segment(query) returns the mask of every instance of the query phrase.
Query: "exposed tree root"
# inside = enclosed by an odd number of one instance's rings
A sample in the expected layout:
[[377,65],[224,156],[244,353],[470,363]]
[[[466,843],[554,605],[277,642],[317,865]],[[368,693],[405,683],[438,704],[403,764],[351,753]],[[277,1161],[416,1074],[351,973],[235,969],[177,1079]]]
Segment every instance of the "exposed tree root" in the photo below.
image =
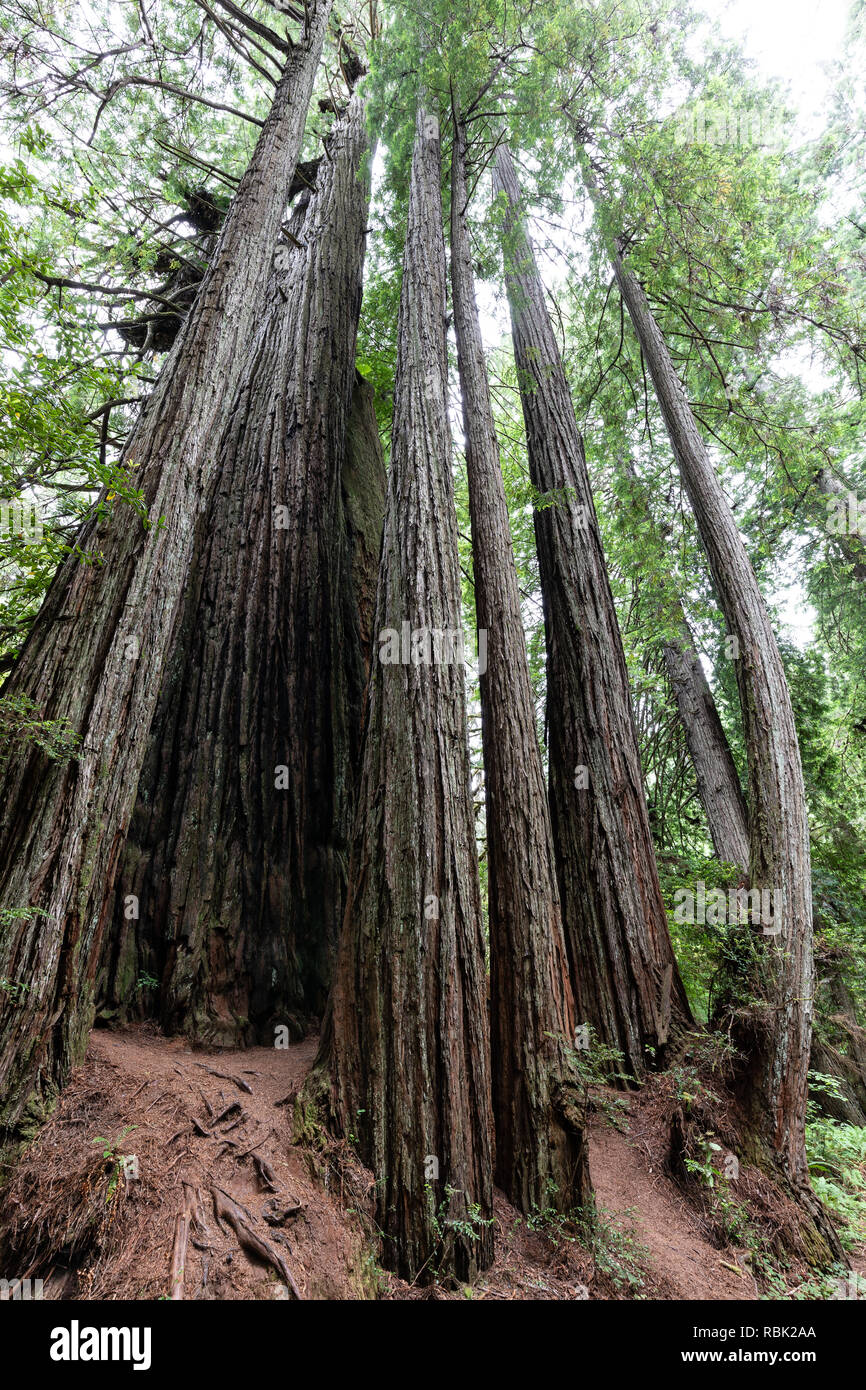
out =
[[288,1287],[296,1300],[302,1301],[302,1295],[286,1263],[270,1244],[252,1230],[248,1213],[224,1190],[214,1186],[211,1190],[217,1219],[226,1223],[233,1229],[241,1246],[263,1261],[272,1265]]

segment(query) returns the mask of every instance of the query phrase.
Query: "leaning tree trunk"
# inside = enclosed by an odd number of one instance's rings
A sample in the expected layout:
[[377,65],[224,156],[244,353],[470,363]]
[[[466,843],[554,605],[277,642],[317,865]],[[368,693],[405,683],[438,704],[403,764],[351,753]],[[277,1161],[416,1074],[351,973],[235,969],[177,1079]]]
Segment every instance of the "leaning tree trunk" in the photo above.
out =
[[772,922],[751,922],[747,991],[761,1003],[734,1002],[732,1018],[733,1031],[746,1060],[740,1079],[753,1157],[780,1169],[811,1211],[828,1245],[838,1254],[838,1240],[809,1186],[804,1136],[814,988],[809,826],[798,741],[787,682],[769,616],[743,542],[664,339],[641,286],[616,247],[611,251],[615,276],[650,372],[669,437],[693,510],[730,636],[735,639],[735,665],[747,751],[751,888],[772,892]]
[[749,837],[746,805],[735,762],[682,605],[677,601],[675,618],[680,635],[663,644],[663,655],[696,778],[699,796],[707,817],[710,834],[717,857],[723,862],[747,869],[749,860]]
[[[747,809],[734,759],[681,602],[676,598],[672,607],[682,636],[663,645],[663,653],[717,858],[748,873],[749,864],[749,838]],[[827,976],[817,984],[827,986],[837,1004],[836,991],[848,997],[823,1026],[818,1015],[814,1015],[809,1070],[834,1077],[839,1096],[818,1087],[810,1088],[810,1096],[824,1113],[847,1124],[862,1125],[866,1119],[866,1049],[837,961],[830,951],[822,963]],[[820,920],[821,896],[812,897],[816,928]],[[830,1037],[821,1034],[832,1029],[847,1050],[841,1052]],[[630,480],[640,487],[634,468],[628,465]]]
[[82,738],[77,758],[60,766],[29,746],[7,759],[0,833],[0,907],[5,915],[0,974],[27,987],[24,997],[6,1000],[0,1025],[0,1086],[5,1097],[1,1119],[6,1128],[20,1118],[28,1100],[62,1082],[70,1061],[80,1054],[92,1014],[93,980],[99,944],[161,684],[168,644],[186,581],[202,499],[209,494],[218,442],[259,317],[288,194],[301,146],[307,109],[330,12],[331,0],[310,4],[305,34],[290,53],[272,107],[226,220],[209,272],[125,450],[123,462],[142,491],[149,521],[144,528],[123,504],[101,499],[101,512],[83,527],[76,548],[57,575],[7,687],[7,693],[31,699],[44,719],[67,720]]
[[[672,593],[667,617],[672,619],[678,635],[662,644],[662,654],[696,777],[698,793],[705,812],[715,853],[722,862],[747,869],[749,860],[748,813],[735,761],[681,601]],[[650,526],[658,564],[663,565],[662,540],[656,530],[648,490],[641,481],[632,463],[626,461],[625,469],[638,505],[645,514]]]
[[537,736],[515,565],[475,294],[466,214],[466,130],[455,113],[451,174],[451,273],[469,493],[477,624],[487,635],[487,662],[480,679],[487,826],[492,1096],[496,1154],[495,1181],[524,1213],[552,1206],[564,1212],[587,1203],[591,1194],[583,1129],[570,1085],[569,1050],[573,1044],[575,1022],[542,762]]
[[499,147],[493,187],[505,197],[506,276],[532,483],[546,502],[534,515],[545,618],[551,814],[565,929],[579,1020],[593,1025],[602,1041],[621,1050],[628,1072],[640,1079],[647,1069],[647,1049],[664,1047],[672,1030],[689,1024],[689,1009],[673,955],[653,849],[626,666],[581,439],[534,255],[519,214],[520,190],[508,151]]
[[438,120],[420,108],[417,115],[400,307],[391,459],[375,624],[380,649],[371,664],[359,800],[349,873],[349,896],[330,1011],[331,1105],[343,1134],[356,1136],[360,1154],[376,1177],[377,1219],[385,1235],[384,1260],[406,1278],[428,1278],[434,1270],[465,1277],[492,1259],[492,1189],[488,1027],[479,884],[470,791],[464,676],[457,642],[449,652],[446,637],[462,627],[447,395],[444,240],[442,230]]
[[[361,169],[367,150],[363,105],[356,95],[328,138],[315,193],[293,221],[294,252],[286,275],[276,274],[271,308],[217,455],[218,485],[203,521],[201,551],[161,693],[133,828],[117,879],[118,966],[113,987],[128,998],[138,955],[129,949],[140,935],[154,964],[140,968],[159,978],[159,1014],[164,1028],[221,1045],[274,1040],[274,1027],[284,1023],[301,1035],[308,1016],[323,1014],[343,911],[352,797],[359,745],[365,669],[343,485],[369,194]],[[379,477],[363,478],[371,511],[384,511],[384,470],[378,454]],[[141,921],[123,919],[130,901]]]

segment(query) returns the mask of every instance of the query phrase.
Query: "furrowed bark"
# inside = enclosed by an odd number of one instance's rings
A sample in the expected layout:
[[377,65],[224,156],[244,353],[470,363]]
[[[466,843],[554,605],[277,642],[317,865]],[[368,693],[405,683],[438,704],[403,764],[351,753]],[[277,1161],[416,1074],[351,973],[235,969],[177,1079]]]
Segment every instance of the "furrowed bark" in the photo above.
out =
[[[749,858],[748,813],[734,758],[681,601],[676,595],[671,595],[669,615],[679,635],[662,645],[663,658],[674,696],[716,855],[721,861],[747,869]],[[625,469],[633,489],[637,506],[646,514],[656,548],[658,563],[662,563],[663,540],[656,528],[648,493],[632,464],[626,461]]]
[[471,519],[477,624],[487,635],[487,666],[480,679],[487,824],[492,1098],[496,1145],[495,1181],[523,1213],[552,1206],[563,1212],[585,1204],[592,1194],[583,1131],[570,1125],[558,1102],[571,1081],[568,1052],[574,1041],[575,1021],[542,761],[538,743],[507,506],[492,413],[465,215],[467,200],[465,130],[455,112],[451,173],[451,274]]
[[0,906],[6,914],[0,960],[3,976],[28,986],[23,1000],[5,999],[0,1025],[0,1086],[5,1098],[0,1119],[5,1128],[19,1120],[29,1100],[61,1083],[71,1061],[80,1055],[92,1015],[93,985],[100,940],[160,688],[170,636],[181,602],[202,501],[209,494],[219,436],[258,322],[287,196],[300,152],[306,114],[332,1],[321,0],[309,8],[305,34],[290,54],[271,109],[224,225],[210,269],[126,448],[123,461],[142,490],[150,524],[147,530],[127,507],[102,499],[102,512],[87,523],[78,537],[78,552],[59,570],[7,687],[7,693],[31,698],[45,719],[67,719],[82,737],[78,759],[58,766],[32,747],[13,751],[7,763],[0,827]]
[[421,108],[417,114],[400,307],[392,448],[375,624],[379,647],[370,669],[359,801],[350,865],[348,902],[330,1011],[331,1106],[342,1134],[356,1136],[359,1152],[377,1179],[377,1220],[385,1235],[383,1260],[406,1278],[428,1279],[434,1270],[464,1278],[492,1259],[492,1204],[489,1048],[480,898],[469,776],[463,663],[434,635],[461,629],[460,589],[447,396],[445,281],[438,121]]
[[[663,652],[717,858],[749,872],[748,814],[736,766],[681,603],[674,601],[682,637],[664,645]],[[810,1087],[810,1096],[823,1112],[844,1123],[859,1125],[866,1119],[866,1050],[860,1041],[860,1032],[850,999],[824,1025],[847,1049],[843,1053],[813,1025],[809,1070],[833,1076],[843,1098]],[[837,963],[830,953],[824,965],[828,977],[818,983],[847,994]],[[820,489],[833,498],[846,495],[839,485]],[[820,920],[820,898],[812,902],[817,926]],[[632,466],[626,466],[630,477],[639,489],[641,484]],[[650,511],[646,494],[641,500]]]
[[[111,990],[128,1009],[138,968],[159,977],[159,1015],[164,1028],[221,1045],[274,1041],[274,1027],[284,1023],[302,1036],[305,1022],[324,1011],[345,900],[346,865],[366,669],[354,568],[363,560],[346,503],[347,430],[355,381],[354,352],[361,293],[369,188],[361,166],[367,152],[363,103],[355,95],[328,139],[315,194],[292,222],[297,248],[285,273],[277,271],[268,314],[217,455],[217,486],[204,520],[194,580],[165,677],[131,834],[118,877],[115,919],[120,929]],[[364,455],[353,480],[376,560],[384,502],[384,469],[380,450]],[[140,915],[139,927],[123,920],[130,894]]]
[[578,1020],[594,1025],[600,1040],[621,1050],[628,1071],[639,1079],[646,1073],[648,1048],[662,1048],[691,1018],[673,955],[653,850],[626,667],[581,440],[533,252],[520,217],[520,191],[509,153],[500,145],[494,173],[494,190],[505,199],[506,276],[532,483],[549,504],[535,510],[535,528],[544,605],[547,652],[550,805],[563,914]]
[[664,644],[663,655],[696,777],[699,796],[705,811],[715,853],[720,860],[747,869],[749,860],[749,840],[746,805],[733,756],[682,605],[677,603],[678,638]]

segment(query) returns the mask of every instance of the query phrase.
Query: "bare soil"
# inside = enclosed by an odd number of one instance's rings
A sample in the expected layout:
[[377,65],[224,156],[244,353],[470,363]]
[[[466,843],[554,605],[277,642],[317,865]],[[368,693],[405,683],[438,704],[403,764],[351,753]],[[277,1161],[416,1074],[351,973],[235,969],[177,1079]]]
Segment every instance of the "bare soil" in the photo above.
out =
[[[93,1031],[84,1064],[76,1070],[51,1118],[22,1157],[0,1197],[0,1276],[43,1278],[47,1299],[158,1299],[172,1296],[171,1268],[179,1216],[190,1210],[189,1242],[173,1296],[189,1299],[281,1299],[293,1297],[293,1284],[302,1299],[400,1299],[553,1300],[602,1299],[728,1300],[757,1297],[757,1288],[741,1251],[716,1248],[711,1227],[664,1169],[665,1134],[661,1103],[649,1091],[630,1099],[620,1127],[613,1127],[602,1109],[593,1118],[590,1135],[591,1174],[603,1220],[596,1236],[544,1212],[528,1223],[499,1193],[495,1201],[496,1260],[470,1287],[412,1286],[381,1270],[370,1214],[372,1179],[354,1160],[336,1164],[292,1142],[292,1098],[312,1065],[318,1041],[312,1037],[283,1049],[255,1048],[239,1052],[193,1050],[183,1039],[168,1039],[146,1024],[119,1031]],[[123,1171],[123,1155],[137,1159],[137,1178]],[[241,1222],[224,1219],[228,1207]]]
[[756,1295],[754,1281],[733,1250],[717,1251],[700,1230],[700,1218],[671,1181],[654,1163],[634,1126],[623,1134],[610,1126],[594,1125],[590,1141],[591,1174],[598,1208],[631,1221],[636,1237],[649,1251],[649,1266],[668,1298],[679,1300],[726,1300],[753,1299]]

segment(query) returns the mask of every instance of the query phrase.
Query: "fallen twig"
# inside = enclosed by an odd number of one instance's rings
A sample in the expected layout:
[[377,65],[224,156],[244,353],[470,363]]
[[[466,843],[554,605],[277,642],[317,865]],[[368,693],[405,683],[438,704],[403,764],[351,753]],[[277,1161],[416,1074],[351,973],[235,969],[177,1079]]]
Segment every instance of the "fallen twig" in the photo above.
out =
[[195,1065],[202,1068],[211,1075],[234,1083],[241,1090],[249,1094],[253,1094],[252,1087],[242,1079],[230,1074],[220,1072],[208,1067],[202,1063],[196,1063]]

